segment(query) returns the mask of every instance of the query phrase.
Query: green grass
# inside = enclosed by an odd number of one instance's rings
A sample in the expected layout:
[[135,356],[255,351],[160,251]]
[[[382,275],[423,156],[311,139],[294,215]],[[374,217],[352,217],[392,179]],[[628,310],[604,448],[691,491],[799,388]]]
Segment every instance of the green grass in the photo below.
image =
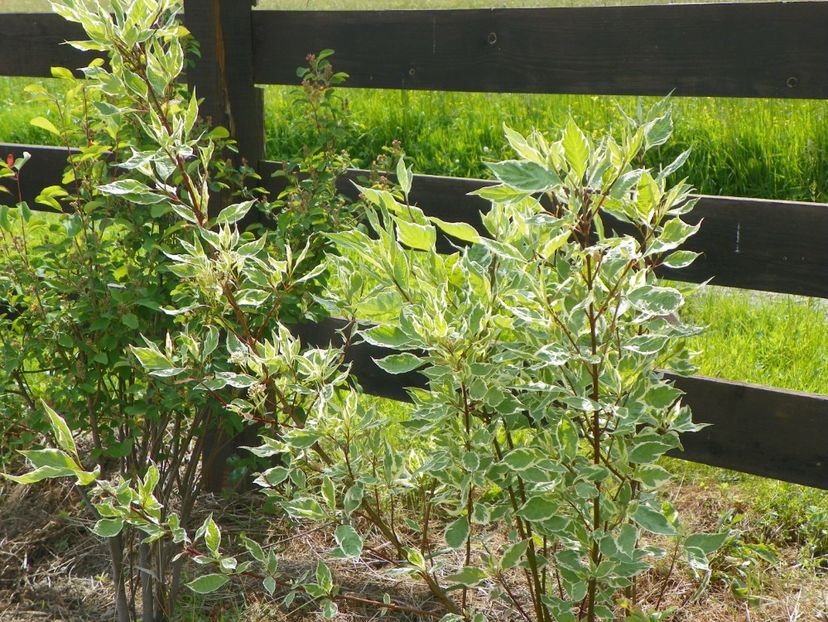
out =
[[693,345],[700,351],[697,359],[702,374],[795,390],[828,394],[828,304],[821,300],[786,296],[768,296],[735,290],[708,287],[691,297],[687,315],[690,320],[709,327],[703,335],[696,338]]
[[[618,105],[630,111],[635,105],[635,98],[579,96],[383,91],[356,89],[342,92],[357,122],[346,145],[350,153],[364,164],[370,162],[382,148],[398,138],[420,173],[479,177],[487,175],[482,160],[509,156],[502,132],[503,122],[522,132],[535,128],[550,132],[562,126],[570,113],[582,126],[598,134],[619,121]],[[674,102],[675,138],[652,158],[650,164],[669,161],[686,148],[693,149],[683,173],[702,193],[796,200],[828,201],[828,103],[815,101],[757,100],[700,98],[676,98]],[[266,92],[267,153],[271,158],[283,158],[296,152],[307,139],[292,105],[297,90],[285,87],[269,87]]]

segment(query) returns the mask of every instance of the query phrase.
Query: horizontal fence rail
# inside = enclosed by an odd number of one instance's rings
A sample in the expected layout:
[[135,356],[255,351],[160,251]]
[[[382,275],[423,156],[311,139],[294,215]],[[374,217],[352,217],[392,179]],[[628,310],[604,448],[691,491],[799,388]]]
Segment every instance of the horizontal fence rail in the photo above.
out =
[[[677,271],[665,271],[663,276],[679,280],[702,283],[712,278],[711,284],[740,288],[828,298],[828,221],[828,204],[805,203],[711,196],[702,196],[694,210],[683,219],[694,224],[704,219],[700,232],[691,238],[685,248],[703,253],[690,268]],[[483,233],[480,212],[488,208],[488,202],[476,196],[467,196],[470,191],[497,182],[475,179],[417,175],[413,181],[412,200],[427,213],[447,220],[468,222]],[[275,192],[281,190],[282,180],[270,178],[280,164],[272,162],[262,162],[260,166],[264,186]],[[367,171],[352,171],[348,179],[341,180],[340,190],[353,196],[356,192],[351,180],[367,175]]]
[[[702,196],[695,209],[683,218],[695,224],[703,219],[703,224],[698,234],[689,240],[685,247],[703,254],[690,268],[677,271],[665,271],[663,276],[679,280],[702,283],[710,279],[712,284],[747,289],[828,298],[828,216],[828,205],[729,197]],[[485,180],[417,175],[413,184],[412,199],[427,213],[447,220],[468,222],[482,232],[480,212],[488,207],[487,201],[475,196],[467,196],[470,191],[495,182]],[[60,183],[66,160],[66,148],[0,144],[0,157],[10,153],[18,157],[26,150],[33,155],[21,173],[20,185],[23,197],[33,209],[43,209],[33,202],[42,187]],[[263,186],[277,194],[283,187],[283,179],[271,177],[281,164],[264,160],[259,167]],[[355,170],[340,181],[340,191],[355,197],[356,191],[352,181],[368,173]],[[10,179],[2,179],[0,183],[12,192],[0,194],[0,203],[13,204],[17,201],[17,183]]]
[[94,58],[103,54],[84,53],[62,43],[73,40],[82,40],[87,38],[83,30],[79,25],[68,22],[58,15],[46,13],[15,13],[0,15],[0,75],[7,76],[51,77],[51,67],[58,66],[74,69],[85,66]]
[[[335,66],[351,75],[345,86],[466,91],[636,95],[724,96],[737,97],[828,98],[828,77],[824,69],[828,51],[828,2],[795,2],[525,9],[399,11],[253,11],[252,16],[253,72],[257,83],[296,84],[296,67],[305,64],[306,54],[328,47],[336,50]],[[82,67],[95,56],[61,44],[65,41],[85,38],[80,28],[51,13],[4,14],[0,24],[0,75],[49,77],[51,66]]]
[[827,98],[828,78],[824,67],[828,53],[828,2],[796,2],[529,9],[378,11],[254,11],[254,76],[258,83],[296,84],[296,67],[305,64],[305,55],[326,48],[335,49],[334,67],[351,75],[345,86],[354,87],[459,91],[637,95],[719,96],[736,97]]
[[[828,397],[702,377],[673,378],[677,387],[686,392],[685,402],[692,408],[695,422],[711,424],[700,432],[682,435],[683,452],[675,451],[670,455],[687,460],[821,488],[828,487]],[[364,390],[373,395],[407,402],[406,387],[425,387],[425,377],[415,372],[397,375],[386,374],[373,361],[395,351],[364,343],[353,347],[348,351],[352,370]],[[321,346],[341,342],[336,332],[344,323],[335,319],[315,324],[306,324],[296,328],[296,332],[307,345]]]

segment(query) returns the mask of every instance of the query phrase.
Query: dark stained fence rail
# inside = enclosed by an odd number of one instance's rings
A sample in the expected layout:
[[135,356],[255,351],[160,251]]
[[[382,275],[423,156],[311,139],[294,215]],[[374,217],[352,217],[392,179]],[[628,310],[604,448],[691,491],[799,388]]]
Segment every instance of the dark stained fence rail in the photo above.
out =
[[68,45],[62,44],[68,40],[87,39],[83,30],[77,25],[68,22],[58,15],[38,13],[0,14],[0,76],[51,77],[51,66],[59,66],[74,69],[85,66],[94,58],[102,54],[83,53]]
[[[828,205],[822,204],[711,196],[702,196],[695,209],[684,219],[695,224],[703,219],[703,224],[698,234],[692,238],[686,248],[703,253],[690,269],[671,272],[663,276],[685,281],[702,282],[712,278],[711,284],[741,288],[828,298],[828,221]],[[479,214],[489,206],[482,198],[467,195],[470,191],[496,182],[473,179],[417,175],[413,184],[412,198],[425,212],[447,220],[468,222],[483,232]],[[270,177],[279,165],[273,162],[263,162],[260,167],[264,185],[273,191],[278,191],[280,182]],[[349,179],[342,179],[341,190],[356,195],[352,180],[368,173],[364,171],[352,171]]]
[[[712,284],[739,288],[828,298],[828,216],[828,205],[730,197],[702,196],[697,206],[685,219],[693,224],[703,219],[703,226],[686,247],[703,254],[690,269],[670,272],[663,276],[690,282],[703,282],[711,279]],[[412,198],[428,213],[448,220],[469,222],[482,231],[479,213],[488,207],[485,201],[468,192],[495,182],[473,179],[418,175],[414,180]],[[45,209],[34,203],[34,198],[44,186],[60,183],[67,151],[62,148],[0,143],[0,158],[10,153],[18,157],[28,150],[33,155],[20,176],[23,195],[33,209]],[[271,177],[280,165],[275,162],[262,161],[259,168],[265,187],[275,193],[283,189],[281,179]],[[11,193],[0,193],[0,204],[14,204],[17,200],[16,181],[0,178],[0,184],[9,189]],[[357,193],[352,182],[367,171],[353,171],[340,182],[340,190],[353,196]]]
[[465,91],[633,95],[664,95],[672,91],[681,96],[828,98],[825,64],[828,52],[828,2],[798,2],[794,3],[682,5],[528,9],[397,11],[255,11],[254,15],[255,80],[260,83],[295,84],[295,67],[302,65],[308,52],[334,48],[336,67],[352,76],[345,85],[355,87]]

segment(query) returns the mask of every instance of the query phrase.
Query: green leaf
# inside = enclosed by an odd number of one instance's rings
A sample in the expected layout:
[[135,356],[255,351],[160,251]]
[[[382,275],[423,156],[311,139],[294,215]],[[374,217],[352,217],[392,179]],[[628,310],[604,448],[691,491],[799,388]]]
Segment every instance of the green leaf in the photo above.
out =
[[216,218],[216,224],[221,225],[233,224],[242,219],[256,202],[256,200],[250,200],[231,205],[223,209]]
[[561,184],[561,180],[557,173],[534,162],[519,160],[509,160],[495,163],[486,162],[486,166],[491,169],[497,179],[508,186],[521,191],[532,193],[543,192],[553,189]]
[[334,532],[335,540],[340,548],[348,557],[355,558],[360,556],[363,549],[363,540],[351,525],[339,525]]
[[424,361],[415,355],[408,353],[401,353],[387,356],[379,360],[375,359],[375,363],[382,369],[388,373],[393,374],[400,374],[409,372],[415,370],[423,365]]
[[590,152],[589,144],[586,137],[570,116],[562,138],[562,143],[565,157],[576,177],[579,181],[582,180],[587,168]]
[[50,425],[58,446],[74,458],[78,456],[76,446],[70,429],[63,418],[59,415],[44,401],[41,402],[50,420]]
[[74,76],[70,70],[64,67],[56,66],[50,67],[51,76],[54,78],[70,80],[75,80]]
[[323,589],[325,593],[330,593],[333,588],[333,576],[328,566],[321,561],[317,563],[316,572],[316,580],[320,587]]
[[501,569],[511,569],[519,564],[529,545],[529,540],[525,539],[510,546],[505,550],[500,562]]
[[408,196],[411,190],[413,178],[412,177],[411,169],[405,165],[404,158],[400,158],[396,168],[397,180],[404,194]]
[[423,225],[406,221],[398,217],[394,217],[397,226],[399,242],[413,249],[427,251],[433,250],[436,242],[436,231],[433,226]]
[[534,465],[536,461],[533,452],[525,448],[518,448],[509,452],[503,457],[503,461],[512,469],[518,471],[522,471],[527,469]]
[[487,578],[485,571],[479,568],[470,566],[465,566],[460,572],[447,576],[446,580],[450,582],[468,587],[472,587],[476,585]]
[[680,250],[672,253],[661,261],[664,267],[672,269],[681,269],[691,265],[700,254],[696,252],[684,250]]
[[229,580],[226,575],[218,574],[209,574],[200,577],[186,584],[189,589],[199,594],[209,594],[223,587]]
[[694,547],[700,549],[707,555],[715,552],[724,544],[728,536],[728,533],[706,534],[692,534],[685,540],[685,547]]
[[429,220],[435,224],[447,235],[465,242],[476,243],[480,241],[480,235],[474,227],[467,223],[460,222],[456,223],[448,222],[436,217],[429,217]]
[[221,533],[211,514],[205,521],[203,525],[205,543],[212,554],[217,554],[221,543]]
[[629,462],[636,464],[648,464],[653,462],[663,454],[675,447],[674,443],[653,440],[643,442],[633,447],[629,454]]
[[38,116],[31,119],[30,123],[31,125],[45,130],[57,136],[61,136],[61,133],[53,123],[44,117]]
[[519,516],[531,522],[536,522],[545,520],[555,515],[558,510],[558,504],[550,499],[540,496],[534,496],[527,501],[518,511]]
[[449,524],[445,530],[444,536],[449,547],[453,549],[457,549],[464,545],[469,535],[470,531],[469,521],[467,516],[461,516]]
[[647,314],[663,316],[676,312],[683,303],[683,298],[680,292],[673,288],[646,285],[630,292],[628,295],[630,302],[637,308]]
[[136,315],[132,313],[128,313],[121,317],[121,322],[126,326],[134,330],[138,329],[139,323],[138,319]]
[[640,503],[631,517],[634,521],[644,529],[653,533],[670,536],[676,535],[676,529],[661,512]]
[[94,527],[92,529],[93,533],[98,536],[104,538],[109,538],[117,536],[121,531],[124,525],[124,520],[120,518],[115,518],[111,519],[104,519],[98,520]]
[[323,618],[325,620],[333,620],[338,613],[338,607],[334,601],[328,600],[323,601],[321,609]]

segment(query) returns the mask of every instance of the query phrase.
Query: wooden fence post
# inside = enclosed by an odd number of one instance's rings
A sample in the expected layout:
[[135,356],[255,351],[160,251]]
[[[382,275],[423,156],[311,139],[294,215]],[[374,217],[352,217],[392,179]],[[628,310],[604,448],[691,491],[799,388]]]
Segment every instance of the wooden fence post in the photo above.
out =
[[[188,70],[188,82],[203,101],[200,108],[202,116],[214,124],[226,127],[238,145],[238,158],[256,168],[264,153],[264,122],[262,89],[254,87],[253,66],[252,9],[258,0],[184,0],[185,24],[200,45],[201,58],[195,59],[195,66]],[[208,422],[205,434],[202,462],[204,486],[207,491],[220,492],[224,486],[228,460],[241,443],[256,439],[239,439],[232,436],[222,424],[221,408],[215,404],[214,415]],[[221,208],[221,198],[216,194],[210,206],[210,212],[215,215]]]

